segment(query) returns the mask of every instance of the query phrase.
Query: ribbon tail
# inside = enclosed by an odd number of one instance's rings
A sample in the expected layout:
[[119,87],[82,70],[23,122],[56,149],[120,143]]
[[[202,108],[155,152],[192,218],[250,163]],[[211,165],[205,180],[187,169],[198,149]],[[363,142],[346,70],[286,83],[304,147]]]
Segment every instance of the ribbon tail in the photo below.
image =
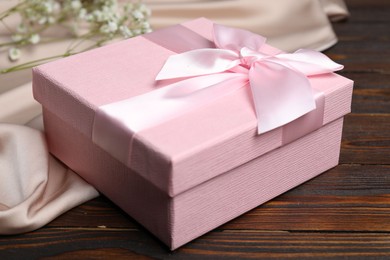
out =
[[280,64],[268,61],[254,63],[249,72],[249,79],[254,101],[258,122],[258,134],[264,133],[284,125],[315,109],[316,107],[311,86],[305,75]]
[[139,132],[182,116],[227,95],[248,84],[248,77],[246,74],[232,73],[222,73],[192,78],[181,81],[141,95],[99,107],[95,114],[92,138],[93,142],[108,152],[117,159],[123,162],[127,161],[131,152],[131,144],[134,134]]

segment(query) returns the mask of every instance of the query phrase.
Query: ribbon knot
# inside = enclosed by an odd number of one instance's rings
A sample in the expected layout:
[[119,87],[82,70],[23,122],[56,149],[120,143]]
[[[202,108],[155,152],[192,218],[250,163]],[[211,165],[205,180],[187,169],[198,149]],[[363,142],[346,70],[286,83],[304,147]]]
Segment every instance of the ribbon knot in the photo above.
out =
[[[313,92],[308,77],[310,76],[334,72],[343,68],[343,66],[334,62],[320,52],[302,49],[292,53],[267,53],[266,38],[247,31],[214,24],[214,41],[216,48],[210,48],[198,49],[170,56],[155,79],[160,80],[180,78],[187,78],[184,85],[191,85],[191,77],[198,84],[197,78],[203,76],[202,81],[205,85],[200,90],[220,84],[229,84],[229,79],[240,77],[246,79],[244,86],[250,85],[256,112],[259,134],[266,132],[286,124],[300,117],[316,108]],[[221,74],[220,81],[214,79],[217,74]]]
[[240,51],[240,55],[241,65],[249,69],[253,64],[254,63],[258,61],[264,60],[273,56],[260,52],[253,50],[250,49],[246,47],[242,47]]

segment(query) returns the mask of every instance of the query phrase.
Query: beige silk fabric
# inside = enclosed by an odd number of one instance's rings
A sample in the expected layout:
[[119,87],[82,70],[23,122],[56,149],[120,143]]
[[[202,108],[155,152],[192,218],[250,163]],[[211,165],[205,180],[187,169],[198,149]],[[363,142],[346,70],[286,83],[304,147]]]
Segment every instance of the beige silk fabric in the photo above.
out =
[[[41,106],[32,98],[31,83],[31,69],[7,74],[0,74],[0,234],[14,234],[34,230],[46,224],[64,212],[98,195],[97,191],[64,165],[49,154],[42,131]],[[206,17],[220,24],[247,29],[267,37],[270,44],[286,51],[293,51],[300,48],[309,48],[323,50],[338,42],[331,26],[330,20],[337,21],[349,16],[347,10],[342,0],[195,0],[147,0],[145,1],[152,10],[151,24],[154,29],[160,28],[200,17]],[[7,49],[0,49],[0,69],[45,57],[62,54],[72,41],[64,31],[56,29],[46,33],[46,35],[63,39],[52,43],[42,43],[22,50],[22,59],[15,63],[8,62]],[[10,40],[9,32],[0,25],[0,43]],[[0,12],[15,4],[16,0],[0,1]],[[13,29],[18,23],[17,17],[9,17],[6,22]],[[15,125],[17,124],[28,124],[28,126]]]
[[208,18],[213,21],[224,25],[246,29],[268,38],[268,43],[280,49],[287,51],[294,51],[301,48],[308,48],[321,51],[335,44],[337,39],[332,29],[329,19],[336,20],[347,17],[348,13],[343,0],[301,0],[297,1],[287,0],[216,0],[212,1],[204,0],[143,0],[152,8],[152,13],[151,22],[154,28],[159,28],[168,26],[199,17],[203,17]]
[[58,216],[76,206],[97,196],[98,192],[90,185],[56,159],[50,155],[47,149],[43,132],[33,127],[41,128],[41,116],[29,123],[31,127],[19,125],[7,124],[0,124],[0,234],[15,234],[30,231],[39,228],[48,223]]

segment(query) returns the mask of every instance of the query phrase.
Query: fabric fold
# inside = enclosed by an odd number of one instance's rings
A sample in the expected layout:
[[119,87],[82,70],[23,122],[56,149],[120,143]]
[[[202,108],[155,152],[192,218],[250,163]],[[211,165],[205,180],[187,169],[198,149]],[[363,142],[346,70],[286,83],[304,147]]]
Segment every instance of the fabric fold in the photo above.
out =
[[294,51],[300,48],[308,48],[321,51],[330,47],[337,42],[337,38],[332,28],[330,21],[338,21],[344,19],[349,16],[346,6],[342,0],[302,0],[298,1],[284,0],[273,1],[261,0],[223,0],[215,1],[193,0],[162,0],[158,1],[150,0],[143,0],[151,8],[152,12],[151,23],[154,29],[158,29],[199,17],[204,17],[226,26],[242,28],[264,36],[269,39],[269,44],[273,46],[288,52]]
[[349,17],[349,13],[346,5],[343,0],[321,0],[321,2],[323,9],[325,13],[328,17],[330,21],[335,22],[341,21],[344,20]]
[[[31,231],[41,227],[48,223],[58,216],[76,206],[97,196],[98,192],[75,173],[49,154],[46,145],[44,134],[40,131],[27,126],[4,124],[0,124],[0,234],[16,234]],[[42,127],[41,116],[30,123],[35,127]]]
[[32,97],[32,83],[30,82],[23,85],[19,86],[4,93],[0,95],[0,105],[1,109],[0,114],[0,123],[22,124],[27,124],[29,121],[42,113],[41,105]]

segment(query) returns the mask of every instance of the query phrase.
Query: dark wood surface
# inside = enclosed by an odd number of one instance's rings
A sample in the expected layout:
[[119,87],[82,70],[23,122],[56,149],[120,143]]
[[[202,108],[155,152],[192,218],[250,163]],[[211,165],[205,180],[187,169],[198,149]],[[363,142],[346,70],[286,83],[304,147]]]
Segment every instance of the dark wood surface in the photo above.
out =
[[152,258],[165,259],[274,258],[316,258],[390,259],[390,2],[386,0],[347,0],[352,17],[348,21],[333,25],[340,41],[337,45],[325,53],[346,66],[341,75],[355,80],[352,109],[352,113],[346,116],[341,150],[340,165],[312,180],[241,216],[172,252],[137,223],[104,197],[100,197],[73,209],[39,230],[21,235],[0,237],[0,259],[102,259],[125,258],[148,259]]

